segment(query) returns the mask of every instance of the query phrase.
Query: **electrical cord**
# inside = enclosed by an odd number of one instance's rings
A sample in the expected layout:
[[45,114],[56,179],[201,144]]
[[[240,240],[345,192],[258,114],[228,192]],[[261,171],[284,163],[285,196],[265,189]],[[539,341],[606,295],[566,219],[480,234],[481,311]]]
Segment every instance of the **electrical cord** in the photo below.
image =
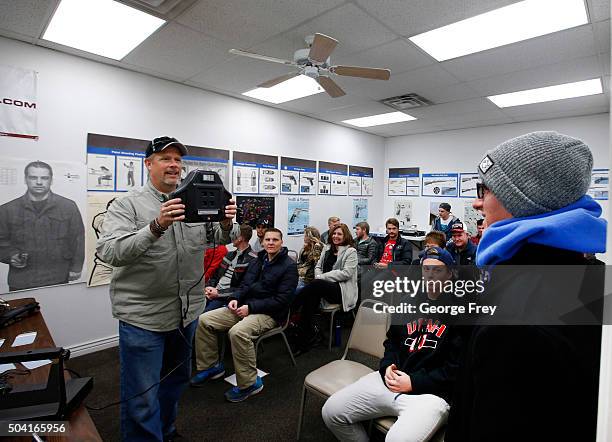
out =
[[[141,396],[145,394],[153,388],[158,385],[159,385],[173,373],[181,367],[187,362],[191,360],[191,358],[193,347],[191,343],[187,340],[180,326],[177,330],[186,343],[188,348],[188,356],[171,370],[164,375],[159,381],[153,384],[143,391],[123,400],[116,401],[105,405],[100,407],[96,407],[87,405],[85,406],[87,410],[92,411],[101,411],[111,407],[116,406],[129,401],[137,397]],[[73,373],[78,374],[72,370],[66,369]]]

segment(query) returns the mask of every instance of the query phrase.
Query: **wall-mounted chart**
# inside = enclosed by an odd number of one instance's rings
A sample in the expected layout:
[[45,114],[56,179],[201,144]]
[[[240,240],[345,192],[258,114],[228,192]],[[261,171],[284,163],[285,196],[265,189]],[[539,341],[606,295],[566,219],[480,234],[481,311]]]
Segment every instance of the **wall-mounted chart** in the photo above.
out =
[[255,154],[235,151],[233,154],[233,189],[235,193],[246,194],[278,194],[280,184],[279,180],[278,161],[277,156]]
[[282,194],[297,194],[316,195],[317,184],[316,161],[285,157],[281,157],[281,188],[280,190]]
[[349,165],[349,172],[348,191],[350,196],[371,196],[373,193],[373,168]]
[[422,175],[422,196],[445,197],[458,197],[458,173],[431,173]]
[[319,195],[348,195],[348,170],[347,165],[342,164],[319,161]]
[[460,181],[459,179],[460,187],[460,191],[459,196],[463,198],[472,198],[472,199],[477,197],[476,188],[476,184],[480,179],[478,173],[460,173]]
[[310,214],[309,199],[304,197],[288,197],[288,235],[300,235],[304,233],[305,229],[310,223]]
[[597,200],[608,200],[609,192],[609,169],[593,169],[592,171],[591,184],[587,193],[593,198]]
[[420,178],[420,169],[415,167],[408,167],[406,168],[390,168],[388,175],[388,196],[395,196],[406,195],[409,196],[419,196]]

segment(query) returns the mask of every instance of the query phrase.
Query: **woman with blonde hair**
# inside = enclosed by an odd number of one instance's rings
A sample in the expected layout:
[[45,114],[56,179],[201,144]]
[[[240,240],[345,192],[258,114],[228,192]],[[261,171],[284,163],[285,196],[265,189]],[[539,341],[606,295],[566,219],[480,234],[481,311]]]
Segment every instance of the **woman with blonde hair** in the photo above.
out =
[[341,304],[344,311],[349,311],[355,307],[358,295],[357,273],[358,265],[358,259],[351,232],[347,225],[342,223],[332,228],[330,232],[330,243],[325,245],[314,270],[315,279],[301,290],[296,300],[297,304],[302,306],[299,325],[299,332],[300,340],[298,352],[303,353],[322,340],[320,333],[314,326],[312,319],[315,313],[319,310],[319,306],[322,299],[332,304]]
[[309,226],[305,228],[304,235],[304,244],[298,255],[298,260],[297,264],[299,277],[299,281],[296,290],[296,295],[308,284],[312,282],[315,278],[315,267],[319,259],[324,246],[324,245],[321,241],[320,233],[316,227]]

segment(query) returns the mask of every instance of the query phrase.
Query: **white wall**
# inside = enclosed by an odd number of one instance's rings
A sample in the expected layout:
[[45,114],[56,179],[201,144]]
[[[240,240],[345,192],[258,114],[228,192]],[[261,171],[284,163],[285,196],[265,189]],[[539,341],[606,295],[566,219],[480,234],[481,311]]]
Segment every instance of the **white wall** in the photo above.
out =
[[[610,158],[609,113],[590,116],[546,120],[469,129],[456,130],[389,138],[386,143],[385,196],[384,213],[390,213],[393,209],[394,201],[400,197],[387,196],[388,167],[420,167],[421,173],[447,172],[477,173],[477,166],[487,150],[510,138],[533,131],[544,130],[553,130],[582,139],[589,145],[593,153],[595,168],[610,168]],[[464,198],[441,198],[420,197],[412,198],[415,221],[422,230],[428,230],[429,201],[449,202],[455,214],[462,220],[464,205],[471,204],[472,200]],[[608,217],[608,201],[599,201],[603,208],[603,216]]]
[[[174,136],[188,144],[343,163],[373,167],[375,172],[374,197],[369,197],[369,214],[374,219],[382,218],[383,197],[384,138],[260,105],[200,90],[0,37],[0,51],[3,64],[33,69],[39,72],[38,87],[38,124],[40,140],[34,141],[0,137],[0,145],[3,155],[29,159],[85,162],[87,132],[134,138],[147,139],[162,135]],[[33,295],[42,305],[45,318],[57,345],[87,351],[87,344],[95,340],[102,347],[112,344],[116,331],[116,323],[111,316],[107,286],[87,289],[84,284],[39,289],[8,295],[8,299]],[[352,208],[352,197],[311,197],[311,224],[325,229],[328,215],[337,215],[350,223]],[[287,196],[278,196],[276,200],[276,223],[284,232],[287,228]],[[299,249],[302,237],[291,237],[285,242],[290,248]]]

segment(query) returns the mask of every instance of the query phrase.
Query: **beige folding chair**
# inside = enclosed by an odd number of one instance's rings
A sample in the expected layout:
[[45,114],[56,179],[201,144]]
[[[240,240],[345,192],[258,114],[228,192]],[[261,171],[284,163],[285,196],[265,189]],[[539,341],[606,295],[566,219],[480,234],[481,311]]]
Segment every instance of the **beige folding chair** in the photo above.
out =
[[[329,331],[329,335],[328,350],[332,351],[331,348],[334,336],[334,318],[336,313],[343,310],[342,304],[326,304],[319,309],[323,313],[327,313],[331,314]],[[355,317],[354,311],[352,311],[353,317]]]
[[264,333],[255,340],[255,351],[257,356],[259,346],[262,341],[276,335],[280,334],[283,339],[294,366],[296,366],[296,362],[286,336],[285,331],[289,324],[290,312],[288,310],[287,318],[285,322],[280,326],[274,328]]
[[345,351],[341,359],[333,361],[309,373],[305,378],[301,400],[297,434],[299,440],[303,423],[306,394],[309,391],[325,399],[346,386],[356,381],[363,376],[373,371],[371,367],[346,359],[349,350],[356,350],[379,359],[384,356],[384,348],[383,343],[386,338],[386,333],[390,324],[390,314],[377,313],[369,306],[379,302],[372,300],[364,300],[359,308]]
[[[259,345],[264,340],[276,335],[280,334],[283,338],[284,342],[292,361],[293,365],[296,366],[296,362],[286,336],[285,331],[289,324],[290,311],[288,311],[287,318],[285,322],[281,325],[269,330],[258,337],[254,340],[256,356],[257,357]],[[226,347],[226,340],[227,332],[217,332],[218,342],[221,342],[219,356],[219,361],[223,361],[225,353]]]

